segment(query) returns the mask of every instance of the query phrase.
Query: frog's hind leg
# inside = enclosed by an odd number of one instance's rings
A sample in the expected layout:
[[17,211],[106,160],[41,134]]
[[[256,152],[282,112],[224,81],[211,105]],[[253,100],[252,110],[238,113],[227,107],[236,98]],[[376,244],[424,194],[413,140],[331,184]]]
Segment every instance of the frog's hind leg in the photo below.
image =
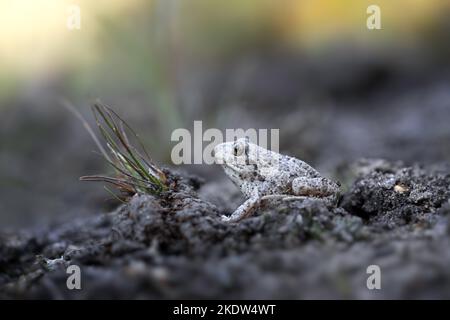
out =
[[231,222],[237,222],[251,215],[255,210],[258,206],[260,201],[260,198],[256,197],[252,197],[247,200],[240,206],[239,206],[231,216],[222,216],[222,221]]
[[325,197],[330,196],[334,194],[338,191],[339,187],[337,184],[325,178],[320,177],[316,178],[298,177],[292,181],[292,191],[295,196],[300,196]]
[[285,201],[300,200],[304,200],[308,198],[309,197],[303,196],[294,196],[279,194],[275,194],[273,195],[267,195],[261,198],[261,200],[281,200]]

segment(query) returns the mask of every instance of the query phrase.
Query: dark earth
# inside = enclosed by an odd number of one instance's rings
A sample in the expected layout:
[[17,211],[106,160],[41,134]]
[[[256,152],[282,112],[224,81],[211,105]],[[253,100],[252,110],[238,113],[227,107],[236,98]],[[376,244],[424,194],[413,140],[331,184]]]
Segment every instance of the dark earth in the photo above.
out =
[[[69,221],[63,224],[15,235],[2,234],[0,261],[2,298],[80,298],[85,299],[108,298],[234,298],[282,299],[313,298],[450,298],[450,201],[450,166],[429,167],[411,166],[379,160],[366,160],[355,164],[346,174],[355,174],[355,179],[343,195],[338,207],[328,208],[318,200],[296,201],[264,208],[256,215],[236,224],[223,223],[219,218],[223,210],[205,199],[204,189],[211,188],[194,177],[185,177],[168,172],[174,190],[166,193],[160,198],[136,195],[129,203],[108,214]],[[66,267],[71,264],[79,265],[82,271],[82,290],[66,290]],[[382,269],[382,289],[370,291],[366,286],[366,268],[374,263]]]
[[[14,152],[11,142],[28,132],[17,128],[32,128],[22,117],[14,118],[14,112],[27,114],[37,102],[24,100],[16,111],[7,113],[2,120],[6,123],[16,119],[16,127],[1,126],[5,149],[0,156],[2,180],[21,175],[30,188],[14,189],[11,183],[1,189],[3,221],[14,221],[15,212],[30,212],[29,219],[37,220],[42,212],[73,212],[58,219],[53,217],[21,228],[2,228],[0,235],[0,298],[45,299],[167,299],[185,298],[254,299],[351,298],[366,299],[397,298],[450,298],[450,74],[442,56],[423,57],[419,54],[381,54],[355,53],[347,48],[316,59],[296,58],[279,53],[245,60],[226,67],[207,81],[205,103],[191,114],[192,119],[199,119],[215,105],[216,119],[232,119],[232,123],[218,122],[217,127],[280,128],[281,151],[306,161],[326,175],[343,183],[338,205],[330,207],[315,199],[267,204],[250,217],[237,224],[222,222],[219,216],[230,213],[244,201],[238,189],[231,184],[218,166],[204,170],[192,167],[165,169],[171,183],[171,190],[159,196],[135,195],[129,203],[111,208],[106,213],[83,206],[101,186],[75,184],[76,176],[98,171],[96,166],[85,162],[87,133],[74,133],[79,124],[68,116],[61,122],[53,121],[54,113],[39,115],[33,123],[49,127],[55,123],[63,123],[39,137],[56,136],[44,151],[33,138],[21,151]],[[82,290],[68,290],[66,267],[73,264],[80,266]],[[381,290],[369,290],[366,285],[369,265],[378,265],[381,269]],[[64,199],[64,206],[47,207],[48,200]],[[46,198],[40,194],[46,189],[50,195]],[[53,132],[67,132],[57,136]]]

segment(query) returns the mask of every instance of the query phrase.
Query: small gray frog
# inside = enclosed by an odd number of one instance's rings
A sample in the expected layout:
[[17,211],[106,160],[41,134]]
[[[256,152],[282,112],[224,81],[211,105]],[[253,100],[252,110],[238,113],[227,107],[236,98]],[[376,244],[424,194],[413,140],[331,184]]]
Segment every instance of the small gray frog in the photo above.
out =
[[230,217],[222,216],[223,221],[237,222],[251,215],[263,200],[279,199],[286,200],[311,198],[310,197],[323,199],[330,202],[334,200],[339,191],[340,184],[323,177],[316,170],[306,163],[298,159],[284,155],[268,150],[250,142],[248,138],[242,138],[232,142],[226,142],[218,145],[213,149],[216,163],[221,164],[229,178],[239,187],[247,199]]

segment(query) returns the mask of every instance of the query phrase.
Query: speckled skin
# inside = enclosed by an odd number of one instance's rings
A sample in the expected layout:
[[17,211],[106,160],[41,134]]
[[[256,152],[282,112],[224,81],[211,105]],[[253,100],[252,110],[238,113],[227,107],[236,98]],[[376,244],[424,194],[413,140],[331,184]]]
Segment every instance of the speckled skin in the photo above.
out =
[[248,199],[229,217],[223,216],[223,221],[236,222],[252,214],[262,200],[271,199],[282,199],[286,200],[312,197],[332,200],[339,190],[339,184],[321,176],[319,172],[303,161],[268,150],[251,143],[246,139],[242,138],[232,142],[228,142],[217,145],[214,150],[216,163],[221,164],[229,177],[241,190]]

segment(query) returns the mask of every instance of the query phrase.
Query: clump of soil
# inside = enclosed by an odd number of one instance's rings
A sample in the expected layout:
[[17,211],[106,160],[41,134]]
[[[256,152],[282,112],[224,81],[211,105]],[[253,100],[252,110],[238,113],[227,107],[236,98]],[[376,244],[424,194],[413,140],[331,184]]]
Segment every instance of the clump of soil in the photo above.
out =
[[[378,160],[363,160],[350,167],[346,174],[350,176],[347,190],[336,207],[328,207],[319,200],[294,201],[264,206],[255,215],[237,224],[222,222],[219,216],[230,213],[220,204],[210,202],[202,190],[213,190],[221,185],[202,185],[198,179],[167,171],[173,189],[160,197],[135,195],[128,205],[123,205],[112,212],[94,217],[80,218],[44,228],[28,230],[22,234],[0,234],[0,297],[7,298],[258,298],[417,298],[450,297],[450,253],[448,249],[450,242],[450,168],[446,166],[424,167],[417,165],[406,167],[402,164]],[[72,264],[80,266],[82,274],[82,290],[68,290],[66,267]],[[367,266],[379,265],[382,271],[382,290],[367,290]],[[225,203],[230,195],[223,194]]]

